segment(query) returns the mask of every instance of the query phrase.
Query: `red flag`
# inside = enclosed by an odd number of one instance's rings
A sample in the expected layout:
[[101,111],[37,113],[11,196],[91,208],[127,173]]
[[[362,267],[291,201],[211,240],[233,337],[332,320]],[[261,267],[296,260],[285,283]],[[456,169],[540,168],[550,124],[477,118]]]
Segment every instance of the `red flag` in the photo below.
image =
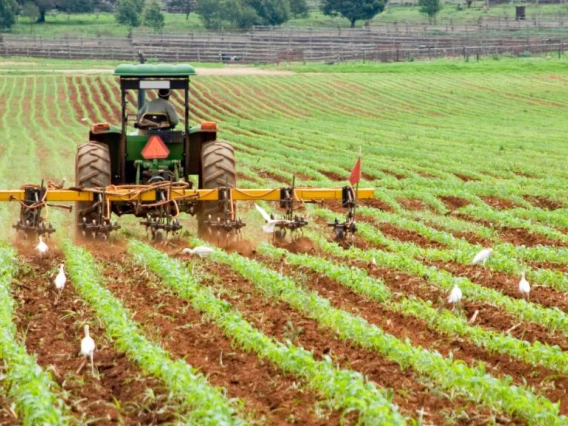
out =
[[349,180],[352,186],[359,182],[361,178],[361,157],[359,157],[354,167],[353,168],[349,177]]

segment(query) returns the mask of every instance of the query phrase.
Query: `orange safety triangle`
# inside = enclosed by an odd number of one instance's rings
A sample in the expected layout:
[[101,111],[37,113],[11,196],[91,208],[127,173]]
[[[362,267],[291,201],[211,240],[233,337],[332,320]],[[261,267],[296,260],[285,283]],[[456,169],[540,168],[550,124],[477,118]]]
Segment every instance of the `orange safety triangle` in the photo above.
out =
[[161,138],[156,135],[152,135],[149,139],[147,143],[144,147],[141,153],[142,157],[147,160],[152,159],[164,159],[168,157],[170,153],[169,149],[167,147]]

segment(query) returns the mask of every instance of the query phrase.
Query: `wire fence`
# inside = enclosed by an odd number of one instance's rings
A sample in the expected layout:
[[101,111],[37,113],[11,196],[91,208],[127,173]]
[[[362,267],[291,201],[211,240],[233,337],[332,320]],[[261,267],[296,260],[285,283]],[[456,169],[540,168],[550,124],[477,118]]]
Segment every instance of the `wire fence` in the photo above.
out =
[[361,29],[332,31],[313,31],[309,30],[285,31],[211,32],[197,32],[186,34],[139,34],[129,38],[51,38],[4,35],[0,37],[0,55],[72,59],[88,59],[137,60],[138,51],[143,51],[147,59],[163,62],[224,62],[245,63],[316,62],[339,62],[349,60],[380,61],[389,62],[464,56],[463,57],[511,54],[515,56],[525,56],[546,53],[554,53],[562,56],[568,39],[564,37],[480,37],[439,35],[394,33],[383,34],[373,26],[372,30]]

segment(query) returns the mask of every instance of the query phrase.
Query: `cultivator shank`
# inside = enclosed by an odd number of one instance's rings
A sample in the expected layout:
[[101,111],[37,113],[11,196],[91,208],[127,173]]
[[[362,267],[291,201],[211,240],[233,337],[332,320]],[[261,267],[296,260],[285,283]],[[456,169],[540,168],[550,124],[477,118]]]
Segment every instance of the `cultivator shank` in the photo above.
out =
[[347,214],[345,219],[342,223],[337,218],[332,222],[327,225],[332,228],[335,234],[337,240],[341,241],[346,240],[353,239],[357,229],[355,222],[355,212],[357,197],[352,187],[348,186],[342,188],[342,207],[347,208]]

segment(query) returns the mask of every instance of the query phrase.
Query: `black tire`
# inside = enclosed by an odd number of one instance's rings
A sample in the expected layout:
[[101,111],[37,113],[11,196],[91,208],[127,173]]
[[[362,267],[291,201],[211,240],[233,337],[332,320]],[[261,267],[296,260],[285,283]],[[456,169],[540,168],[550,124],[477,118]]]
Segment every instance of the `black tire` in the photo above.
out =
[[[214,189],[220,187],[236,187],[237,180],[236,171],[236,164],[233,146],[223,141],[214,141],[206,144],[201,151],[201,169],[202,173],[200,181],[200,189]],[[208,226],[204,223],[210,215],[213,220],[222,217],[223,209],[219,202],[214,201],[210,202],[202,202],[197,210],[198,230],[199,236],[204,237],[208,235]],[[233,208],[236,214],[235,206],[233,203]]]
[[[75,185],[79,187],[90,188],[101,187],[105,187],[111,183],[111,166],[109,149],[107,145],[91,141],[86,143],[80,144],[77,149],[75,164]],[[75,208],[76,214],[76,223],[77,227],[83,219],[80,216],[80,212],[92,206],[94,202],[76,202]],[[99,220],[94,212],[86,216],[87,222],[91,223],[94,220]]]

